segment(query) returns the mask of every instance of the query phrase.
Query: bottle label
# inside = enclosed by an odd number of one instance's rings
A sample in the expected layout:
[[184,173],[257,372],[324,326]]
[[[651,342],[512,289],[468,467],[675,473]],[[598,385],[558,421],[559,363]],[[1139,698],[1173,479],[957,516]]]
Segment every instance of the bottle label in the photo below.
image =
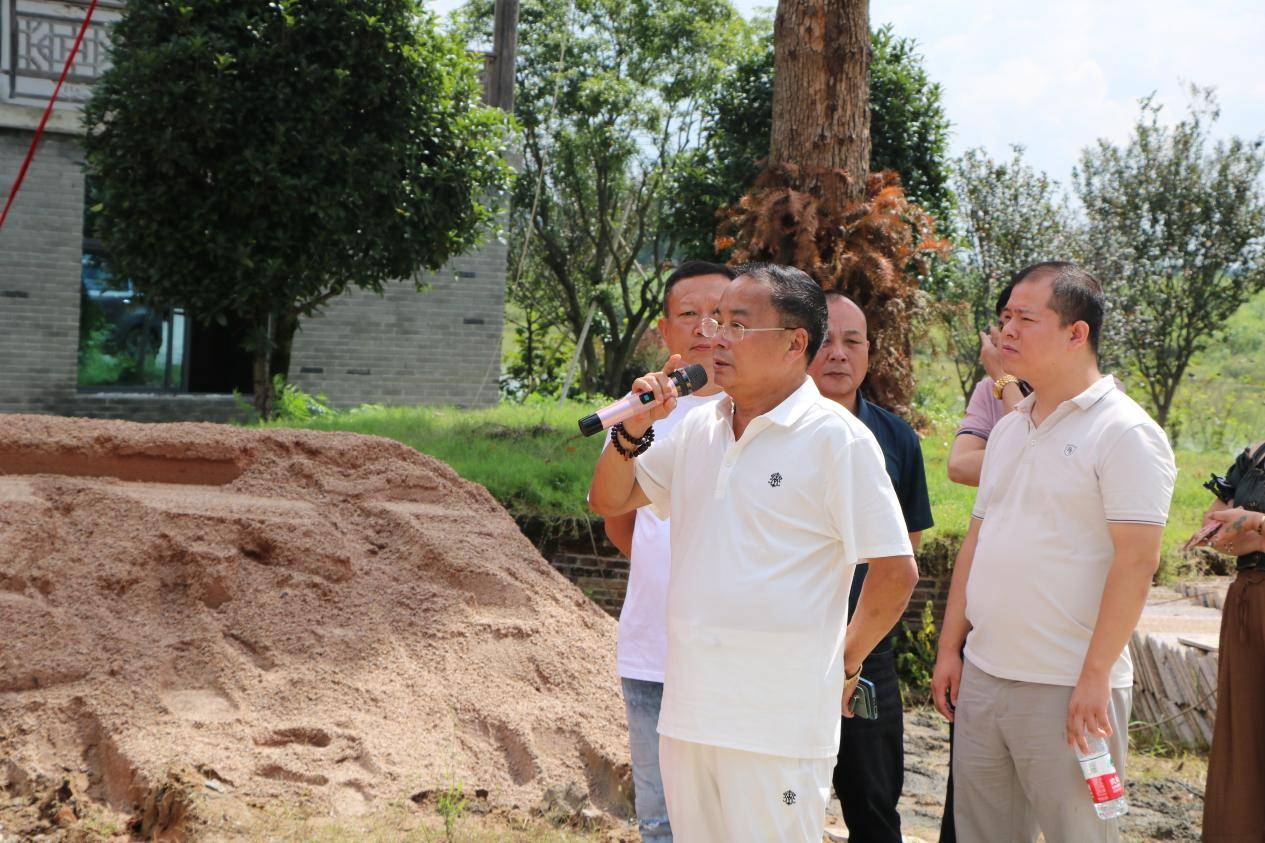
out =
[[1087,778],[1087,783],[1090,789],[1092,801],[1096,803],[1104,803],[1124,796],[1124,791],[1119,776],[1114,770],[1104,774]]

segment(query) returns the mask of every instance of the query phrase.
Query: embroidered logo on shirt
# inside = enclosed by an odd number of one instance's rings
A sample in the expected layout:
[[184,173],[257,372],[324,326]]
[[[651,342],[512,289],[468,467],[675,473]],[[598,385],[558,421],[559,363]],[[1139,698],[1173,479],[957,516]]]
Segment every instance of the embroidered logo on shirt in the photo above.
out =
[[770,486],[775,488],[781,485],[783,478],[781,474],[775,471],[770,477],[768,482]]
[[795,804],[797,797],[796,793],[792,790],[789,789],[782,794],[782,800],[786,805],[790,806]]
[[1077,450],[1077,446],[1073,444],[1067,444],[1064,450],[1064,455],[1069,457]]

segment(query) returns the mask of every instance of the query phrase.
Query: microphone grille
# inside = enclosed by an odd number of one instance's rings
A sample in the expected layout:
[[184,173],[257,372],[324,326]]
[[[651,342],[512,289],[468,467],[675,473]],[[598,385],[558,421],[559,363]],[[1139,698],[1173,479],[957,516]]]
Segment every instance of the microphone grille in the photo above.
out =
[[689,388],[687,394],[694,392],[706,385],[708,378],[706,370],[701,364],[690,364],[683,369]]

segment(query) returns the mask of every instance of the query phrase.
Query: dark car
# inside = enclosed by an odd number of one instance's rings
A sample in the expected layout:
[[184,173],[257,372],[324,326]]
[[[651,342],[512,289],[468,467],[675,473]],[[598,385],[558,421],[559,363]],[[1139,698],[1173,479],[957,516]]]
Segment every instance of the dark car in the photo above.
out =
[[102,264],[99,256],[89,253],[83,256],[81,280],[86,323],[99,328],[108,325],[110,329],[104,347],[109,352],[138,356],[143,346],[146,354],[156,353],[162,343],[162,314],[153,310],[141,299],[130,280],[120,280],[112,277]]

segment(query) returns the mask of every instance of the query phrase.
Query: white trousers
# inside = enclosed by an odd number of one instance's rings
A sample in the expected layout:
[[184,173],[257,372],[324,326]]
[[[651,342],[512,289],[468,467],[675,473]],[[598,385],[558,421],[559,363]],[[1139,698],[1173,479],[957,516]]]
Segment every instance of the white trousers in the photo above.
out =
[[683,741],[660,735],[660,766],[673,838],[682,843],[821,843],[835,757],[804,759],[760,754]]

